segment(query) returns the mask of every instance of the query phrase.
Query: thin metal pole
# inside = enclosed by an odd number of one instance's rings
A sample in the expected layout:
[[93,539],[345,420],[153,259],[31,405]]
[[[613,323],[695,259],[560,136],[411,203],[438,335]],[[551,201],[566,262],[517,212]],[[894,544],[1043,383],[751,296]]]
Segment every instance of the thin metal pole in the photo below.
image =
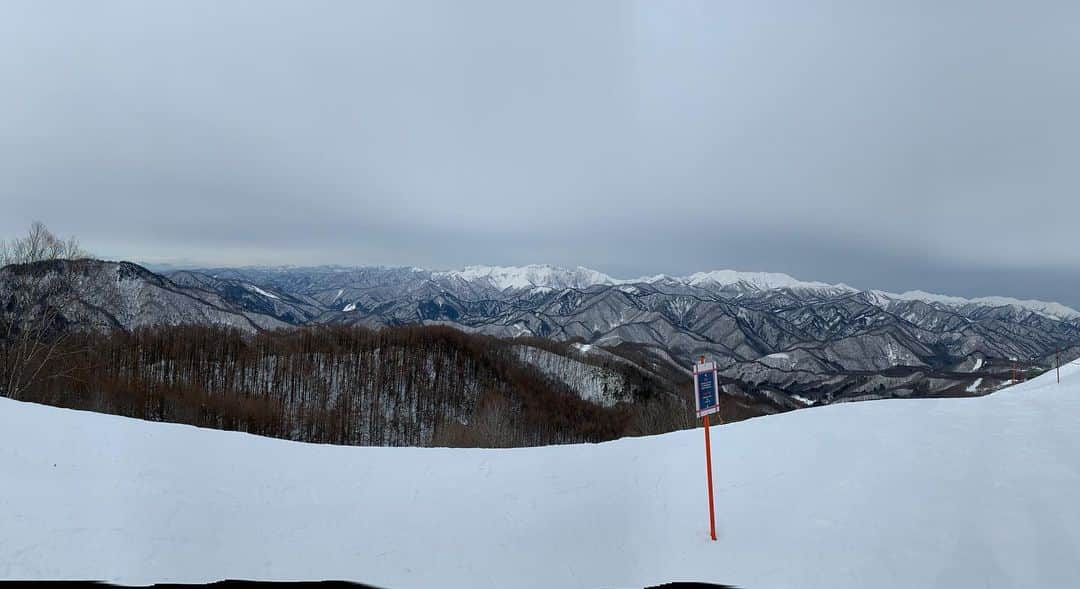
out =
[[705,434],[705,448],[708,492],[710,527],[710,535],[712,540],[716,542],[715,519],[712,476],[711,455],[710,431],[709,420],[709,414],[703,417],[703,422]]
[[1056,352],[1056,365],[1057,379],[1057,383],[1060,384],[1060,350],[1059,348]]

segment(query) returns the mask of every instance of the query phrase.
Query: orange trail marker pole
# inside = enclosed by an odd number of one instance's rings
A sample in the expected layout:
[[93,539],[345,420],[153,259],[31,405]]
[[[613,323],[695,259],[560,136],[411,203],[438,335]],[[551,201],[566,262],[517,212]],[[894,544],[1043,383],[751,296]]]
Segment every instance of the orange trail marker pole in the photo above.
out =
[[705,433],[705,449],[709,506],[710,528],[710,535],[712,540],[716,542],[715,519],[711,459],[710,429],[709,422],[709,414],[702,417]]
[[1057,379],[1057,383],[1060,384],[1060,350],[1059,348],[1056,352],[1056,365]]
[[712,476],[709,414],[718,411],[718,398],[719,388],[715,363],[706,364],[704,354],[698,358],[698,365],[694,366],[694,395],[697,414],[701,419],[704,427],[707,489],[709,508],[709,526],[711,539],[716,542],[714,498]]

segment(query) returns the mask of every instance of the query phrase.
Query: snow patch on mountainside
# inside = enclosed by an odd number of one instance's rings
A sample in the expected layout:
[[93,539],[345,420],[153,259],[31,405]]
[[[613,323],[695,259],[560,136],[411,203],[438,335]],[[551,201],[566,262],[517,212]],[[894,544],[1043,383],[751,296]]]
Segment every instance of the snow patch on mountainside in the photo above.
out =
[[278,296],[264,290],[253,284],[245,285],[248,289],[262,296],[274,299],[279,299]]
[[515,352],[522,361],[535,367],[546,376],[564,384],[576,392],[580,398],[608,407],[612,406],[629,394],[625,380],[617,373],[611,370],[582,362],[530,346],[515,346]]

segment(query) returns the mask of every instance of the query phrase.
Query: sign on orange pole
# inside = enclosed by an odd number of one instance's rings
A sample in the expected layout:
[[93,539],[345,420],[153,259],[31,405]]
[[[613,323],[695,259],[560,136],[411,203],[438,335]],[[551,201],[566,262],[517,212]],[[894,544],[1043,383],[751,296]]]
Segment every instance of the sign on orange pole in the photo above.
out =
[[714,503],[713,496],[709,415],[718,411],[718,384],[716,364],[712,362],[706,363],[704,356],[700,356],[698,363],[694,365],[693,371],[696,411],[703,423],[705,439],[706,472],[709,515],[710,538],[716,540]]

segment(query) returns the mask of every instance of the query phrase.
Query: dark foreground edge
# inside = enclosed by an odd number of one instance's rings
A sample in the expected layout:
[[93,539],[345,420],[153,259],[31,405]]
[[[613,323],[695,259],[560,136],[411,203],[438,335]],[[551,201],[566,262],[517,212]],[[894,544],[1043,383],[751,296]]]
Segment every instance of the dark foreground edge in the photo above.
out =
[[[193,587],[210,587],[222,589],[284,589],[290,587],[300,587],[316,589],[346,588],[353,589],[381,589],[374,586],[359,583],[338,581],[304,582],[282,581],[236,581],[228,580],[203,585],[193,584],[156,584],[149,587],[162,588],[174,588],[179,589]],[[40,587],[67,587],[72,585],[90,587],[126,587],[109,583],[93,581],[81,581],[77,582],[69,581],[0,581],[0,585],[26,585]],[[648,587],[644,589],[695,589],[699,588],[718,589],[739,589],[733,586],[714,584],[683,582],[678,582]]]
[[670,583],[648,587],[644,589],[694,589],[698,588],[719,589],[738,589],[737,587],[726,585],[704,583],[686,582],[677,582],[673,583]]
[[0,585],[15,585],[37,587],[67,587],[71,586],[94,587],[149,587],[173,589],[179,589],[199,587],[211,587],[217,589],[285,589],[290,587],[318,589],[346,588],[353,589],[383,589],[375,586],[359,583],[340,581],[302,582],[292,581],[242,581],[227,580],[206,584],[164,584],[142,585],[122,585],[97,581],[0,581]]

